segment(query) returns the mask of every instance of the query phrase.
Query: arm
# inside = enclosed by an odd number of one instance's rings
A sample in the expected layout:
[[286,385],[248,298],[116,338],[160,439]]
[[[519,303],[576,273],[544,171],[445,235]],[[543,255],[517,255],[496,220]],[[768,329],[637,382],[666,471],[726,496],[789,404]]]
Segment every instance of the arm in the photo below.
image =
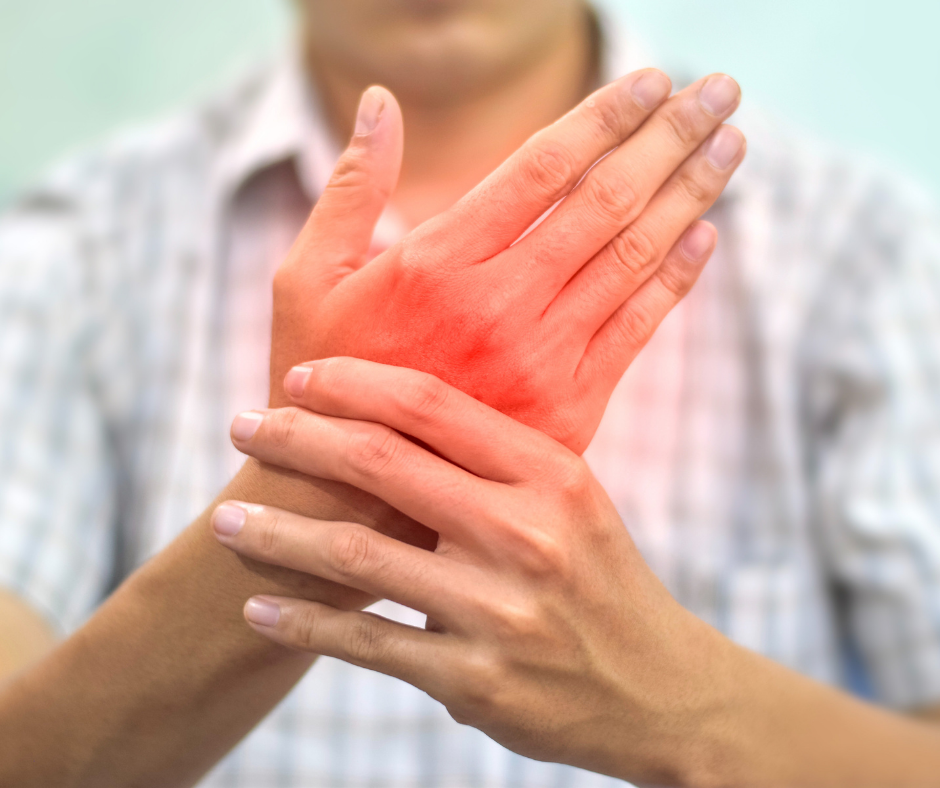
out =
[[54,646],[56,639],[47,622],[26,603],[11,593],[0,591],[0,631],[5,635],[0,641],[0,684],[11,674],[35,661]]
[[[312,578],[295,578],[283,571],[268,572],[222,554],[209,536],[208,515],[203,515],[174,543],[125,582],[84,627],[28,671],[17,675],[0,696],[0,783],[20,786],[125,784],[190,785],[255,725],[296,682],[313,659],[279,652],[246,632],[237,611],[250,588],[278,589],[344,607],[360,606],[370,601],[365,595]],[[396,516],[335,485],[306,483],[301,496],[293,482],[250,462],[225,490],[258,501],[291,501],[290,505],[326,518],[349,517],[388,529]]]
[[[435,552],[417,550],[351,523],[315,523],[284,511],[227,502],[244,513],[242,528],[217,535],[241,555],[311,572],[415,608],[430,616],[424,631],[373,616],[285,598],[263,597],[248,600],[244,615],[258,632],[285,646],[329,655],[409,681],[442,702],[459,722],[474,725],[507,747],[529,757],[567,763],[636,782],[685,785],[774,786],[936,785],[940,780],[940,728],[877,708],[801,676],[731,642],[678,605],[645,565],[611,503],[582,460],[559,444],[422,373],[347,359],[312,364],[306,387],[294,400],[311,411],[269,411],[244,449],[267,461],[353,483],[441,532]],[[435,453],[402,437],[412,435]]]
[[[279,384],[292,363],[323,355],[395,355],[397,362],[435,369],[581,448],[593,432],[613,385],[671,307],[692,284],[714,245],[714,229],[695,220],[711,205],[744,155],[742,135],[719,125],[738,105],[738,88],[729,78],[706,79],[670,99],[668,79],[644,71],[609,85],[533,139],[458,205],[365,266],[373,226],[395,181],[401,153],[401,120],[394,98],[377,88],[366,93],[362,121],[330,184],[276,279],[272,364],[272,405],[286,401]],[[264,715],[306,670],[313,658],[279,649],[244,626],[240,612],[244,599],[256,593],[287,594],[345,609],[361,607],[374,597],[324,580],[241,560],[217,544],[209,526],[209,508],[171,546],[127,580],[78,633],[6,687],[0,698],[0,783],[21,786],[125,784],[170,786],[191,784]],[[318,475],[303,477],[250,461],[221,496],[278,506],[325,521],[352,520],[428,548],[437,537],[374,497]],[[567,194],[565,202],[531,234],[513,244],[538,217]],[[595,160],[617,147],[576,187]],[[248,416],[236,425],[236,433],[255,422]],[[538,371],[520,385],[519,370]]]

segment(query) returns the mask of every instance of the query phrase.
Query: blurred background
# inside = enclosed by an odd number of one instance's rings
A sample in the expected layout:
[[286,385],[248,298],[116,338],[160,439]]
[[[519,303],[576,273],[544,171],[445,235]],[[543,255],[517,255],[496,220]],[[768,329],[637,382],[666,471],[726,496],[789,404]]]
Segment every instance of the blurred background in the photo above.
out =
[[[725,70],[741,81],[747,100],[816,135],[880,157],[940,193],[940,148],[938,144],[940,61],[935,37],[940,24],[940,4],[935,0],[793,0],[783,3],[760,0],[605,0],[630,12],[640,34],[664,66],[684,65],[698,72]],[[41,172],[45,165],[123,123],[144,120],[201,96],[279,46],[289,31],[292,0],[0,0],[0,204]]]

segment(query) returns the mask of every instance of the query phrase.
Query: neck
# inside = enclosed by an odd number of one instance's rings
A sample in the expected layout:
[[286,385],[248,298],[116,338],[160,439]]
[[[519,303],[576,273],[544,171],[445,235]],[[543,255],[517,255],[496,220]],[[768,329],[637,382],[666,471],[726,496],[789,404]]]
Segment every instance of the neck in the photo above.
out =
[[[439,103],[411,101],[400,95],[405,131],[405,146],[400,180],[390,204],[409,229],[450,207],[498,166],[533,133],[551,123],[577,104],[593,87],[597,77],[595,44],[591,18],[582,12],[575,23],[562,24],[543,50],[515,73],[487,90]],[[366,86],[353,74],[334,68],[318,68],[316,53],[309,53],[308,60],[328,118],[338,140],[350,137],[359,97]]]

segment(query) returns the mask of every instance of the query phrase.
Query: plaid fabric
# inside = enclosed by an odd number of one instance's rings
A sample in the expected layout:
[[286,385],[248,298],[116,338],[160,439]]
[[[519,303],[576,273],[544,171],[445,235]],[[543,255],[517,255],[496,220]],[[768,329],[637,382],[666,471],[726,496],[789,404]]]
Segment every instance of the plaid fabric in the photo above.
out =
[[[673,312],[619,386],[587,457],[649,562],[682,604],[736,640],[821,681],[843,682],[843,646],[850,641],[861,658],[876,701],[902,708],[940,702],[940,216],[916,190],[775,130],[758,115],[738,118],[751,140],[748,160],[710,216],[722,231],[719,249],[693,293]],[[80,625],[121,578],[173,538],[203,509],[242,462],[228,441],[228,425],[236,411],[266,404],[271,272],[283,257],[338,155],[293,56],[253,75],[216,101],[159,126],[128,134],[65,165],[0,219],[0,580],[67,633]],[[512,755],[475,730],[454,724],[444,709],[416,689],[324,658],[277,709],[204,780],[203,786],[403,786],[593,786],[616,781]],[[608,77],[648,63],[621,28],[608,21],[605,47]],[[402,232],[387,215],[375,240],[382,247]],[[420,624],[415,613],[381,602],[378,611]]]

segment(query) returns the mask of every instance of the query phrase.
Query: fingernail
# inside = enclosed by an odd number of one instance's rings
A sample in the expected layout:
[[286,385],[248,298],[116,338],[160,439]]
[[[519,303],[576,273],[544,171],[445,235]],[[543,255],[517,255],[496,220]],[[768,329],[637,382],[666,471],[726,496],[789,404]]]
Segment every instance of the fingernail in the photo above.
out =
[[738,100],[740,95],[740,89],[736,81],[725,75],[718,75],[709,79],[700,90],[699,97],[700,102],[707,112],[715,116],[724,116]]
[[308,380],[312,371],[310,367],[306,366],[295,366],[287,374],[285,378],[284,385],[286,392],[292,397],[298,399],[303,396],[307,380]]
[[631,90],[633,97],[640,106],[647,110],[652,110],[662,102],[669,94],[671,87],[670,80],[662,73],[658,71],[650,71],[640,76],[633,84]]
[[232,438],[238,441],[248,441],[256,432],[264,418],[263,414],[249,411],[237,415],[233,421],[231,429],[231,434]]
[[360,100],[354,132],[354,136],[365,136],[371,133],[376,127],[384,106],[384,98],[379,91],[372,87],[365,91]]
[[725,169],[731,165],[739,154],[744,142],[743,134],[737,129],[728,125],[719,129],[706,144],[705,155],[709,162],[718,169]]
[[245,523],[247,518],[247,514],[245,510],[237,505],[229,504],[222,504],[215,509],[212,516],[212,525],[217,534],[228,537],[236,535],[241,530]]
[[690,261],[697,262],[701,260],[711,250],[714,239],[714,231],[709,224],[699,223],[690,228],[685,234],[680,243],[680,246],[683,253]]
[[244,611],[245,618],[251,623],[265,627],[274,627],[278,623],[280,614],[279,606],[271,600],[263,597],[253,597],[245,604]]

